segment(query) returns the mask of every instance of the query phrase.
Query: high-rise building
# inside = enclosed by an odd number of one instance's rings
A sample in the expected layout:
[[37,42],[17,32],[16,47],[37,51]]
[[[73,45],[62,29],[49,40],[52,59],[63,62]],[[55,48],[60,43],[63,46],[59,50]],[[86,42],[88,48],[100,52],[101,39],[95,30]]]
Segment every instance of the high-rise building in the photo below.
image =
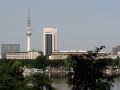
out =
[[1,44],[1,58],[6,58],[6,54],[12,52],[20,52],[20,44]]
[[43,51],[44,55],[51,55],[51,53],[55,51],[56,49],[57,51],[57,30],[58,29],[54,28],[50,27],[52,28],[43,28]]

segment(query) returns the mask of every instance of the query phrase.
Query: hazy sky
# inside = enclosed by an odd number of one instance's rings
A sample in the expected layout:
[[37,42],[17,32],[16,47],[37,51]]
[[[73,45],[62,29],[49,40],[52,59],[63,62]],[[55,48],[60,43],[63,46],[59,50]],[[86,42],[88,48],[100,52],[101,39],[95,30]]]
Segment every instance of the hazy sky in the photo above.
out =
[[32,48],[34,49],[38,49],[42,50],[43,46],[42,35],[42,28],[52,26],[58,28],[58,49],[61,50],[79,49],[84,50],[91,50],[99,46],[104,45],[108,48],[104,49],[107,51],[111,51],[112,46],[120,45],[120,0],[0,0],[0,43],[20,43],[21,45],[21,50],[24,51],[26,50],[27,38],[25,32],[26,32],[25,28],[27,23],[26,21],[27,17],[27,8],[30,7],[31,11],[31,17],[33,29],[32,42]]

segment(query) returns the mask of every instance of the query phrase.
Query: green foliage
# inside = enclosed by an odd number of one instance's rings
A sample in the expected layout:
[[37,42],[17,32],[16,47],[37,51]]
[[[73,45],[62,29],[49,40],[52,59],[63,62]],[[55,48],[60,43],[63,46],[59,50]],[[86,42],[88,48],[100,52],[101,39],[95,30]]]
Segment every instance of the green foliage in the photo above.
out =
[[48,64],[50,65],[48,66],[54,67],[65,66],[65,64],[64,60],[49,60]]
[[117,66],[120,67],[120,58],[118,57],[117,59],[113,60],[113,66]]
[[40,56],[37,58],[36,59],[34,62],[34,67],[37,68],[45,69],[47,66],[54,67],[65,66],[65,64],[64,60],[50,60],[45,56]]
[[[51,82],[50,78],[49,78],[43,74],[35,74],[29,77],[23,77],[22,72],[23,74],[23,69],[21,68],[27,64],[23,59],[23,61],[9,60],[1,60],[0,63],[0,90],[44,90],[39,88],[41,87],[42,88],[43,86],[47,87],[47,90],[54,90],[51,85],[52,82]],[[33,86],[35,87],[31,88],[28,86],[27,85],[29,82],[30,81],[35,85]],[[34,65],[32,61],[32,64],[30,60],[29,67],[30,66],[31,67],[30,65]]]
[[46,88],[48,90],[54,90],[54,89],[51,85],[52,82],[49,77],[45,75],[40,73],[35,73],[37,74],[34,74],[27,78],[26,81],[31,83],[32,84],[30,88],[29,86],[30,89],[35,90],[43,90],[43,88]]
[[40,56],[37,58],[36,59],[34,62],[34,67],[36,68],[43,69],[44,70],[46,66],[47,68],[48,62],[48,60],[46,56]]
[[71,55],[69,58],[70,62],[72,62],[72,64],[70,64],[72,67],[74,72],[70,74],[69,83],[69,84],[73,85],[73,90],[110,90],[110,87],[113,80],[113,76],[109,77],[103,73],[106,68],[108,67],[109,63],[112,60],[106,59],[100,59],[98,56],[98,52],[104,47],[99,47],[101,48],[96,48],[96,50],[95,51],[91,51],[87,53],[89,54],[79,55]]
[[29,68],[33,68],[34,66],[35,59],[34,61],[34,59],[30,60],[28,59],[24,59],[26,60],[20,60],[18,61],[22,63],[22,66],[25,66]]
[[[40,56],[34,60],[26,60],[28,59],[24,60],[0,60],[0,90],[43,90],[43,87],[46,87],[47,89],[48,90],[54,90],[54,89],[51,85],[52,81],[51,83],[50,77],[49,79],[45,74],[35,74],[29,77],[23,77],[22,72],[23,74],[23,70],[22,67],[26,66],[28,68],[38,68],[46,70],[44,69],[49,66],[54,67],[65,66],[65,62],[62,60],[47,60],[49,59],[45,56]],[[35,85],[32,88],[28,86],[27,85],[31,82]]]
[[72,67],[74,63],[74,60],[70,60],[73,58],[73,55],[71,55],[63,62],[65,62],[65,66],[70,67]]
[[24,79],[22,75],[22,71],[18,68],[21,66],[21,63],[16,61],[17,62],[10,60],[12,61],[8,60],[3,61],[5,60],[1,60],[0,63],[0,77],[1,75],[0,80],[0,90],[19,90],[24,87],[25,87],[24,83]]

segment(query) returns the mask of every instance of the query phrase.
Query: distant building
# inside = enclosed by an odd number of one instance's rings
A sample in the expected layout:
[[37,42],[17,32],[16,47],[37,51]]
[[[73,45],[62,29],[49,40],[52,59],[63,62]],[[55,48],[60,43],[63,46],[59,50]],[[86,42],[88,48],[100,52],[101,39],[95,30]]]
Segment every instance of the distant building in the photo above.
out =
[[20,52],[20,44],[1,44],[1,58],[6,58],[6,53],[13,52]]
[[120,55],[120,46],[115,46],[117,47],[113,47],[112,50],[112,54],[118,56]]
[[59,60],[63,59],[67,59],[68,56],[72,55],[76,55],[87,54],[87,51],[80,51],[82,50],[78,51],[72,51],[74,50],[70,51],[57,51],[52,53],[49,57],[49,59],[54,60],[60,59]]
[[51,55],[53,51],[54,52],[56,49],[57,51],[57,29],[55,28],[43,28],[43,49],[44,55]]
[[[54,60],[58,60],[67,59],[69,57],[67,56],[73,55],[77,55],[88,54],[88,52],[87,51],[77,50],[72,50],[68,51],[57,51],[52,53],[49,57],[49,59]],[[110,58],[108,53],[104,52],[99,52],[98,57],[99,58]]]
[[42,52],[36,51],[30,51],[26,52],[19,52],[7,53],[6,55],[6,59],[36,59],[37,57],[42,55]]

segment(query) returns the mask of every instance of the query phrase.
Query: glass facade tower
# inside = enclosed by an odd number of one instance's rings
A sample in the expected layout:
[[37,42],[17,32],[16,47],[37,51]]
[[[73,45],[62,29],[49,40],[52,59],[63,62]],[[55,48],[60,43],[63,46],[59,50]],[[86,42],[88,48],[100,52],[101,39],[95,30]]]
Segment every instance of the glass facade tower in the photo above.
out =
[[53,28],[44,28],[43,31],[43,47],[44,51],[43,49],[44,55],[51,55],[53,51],[54,52],[56,49],[57,51],[57,29]]

